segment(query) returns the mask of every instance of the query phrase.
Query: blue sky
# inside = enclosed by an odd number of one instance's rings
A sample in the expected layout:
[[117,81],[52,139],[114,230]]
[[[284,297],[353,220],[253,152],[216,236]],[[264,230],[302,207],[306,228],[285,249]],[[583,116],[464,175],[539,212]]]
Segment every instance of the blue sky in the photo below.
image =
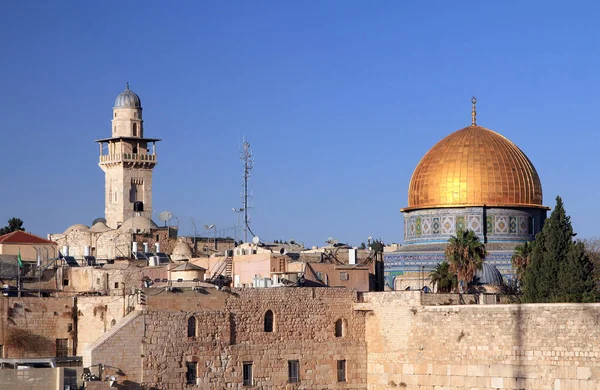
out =
[[392,1],[339,1],[170,2],[3,2],[0,6],[0,104],[3,161],[0,224],[14,215],[23,219],[28,230],[41,235],[62,231],[74,223],[89,224],[104,213],[103,173],[97,165],[99,148],[92,140],[110,136],[112,105],[127,81],[143,101],[146,136],[164,139],[158,146],[159,162],[154,172],[154,220],[160,211],[168,210],[178,217],[181,233],[191,234],[193,221],[201,232],[203,224],[216,224],[219,230],[233,227],[237,218],[231,207],[239,207],[242,175],[239,150],[243,135],[252,144],[256,161],[250,184],[253,193],[252,228],[262,239],[294,239],[309,245],[321,245],[330,236],[357,246],[370,235],[390,242],[402,240],[403,220],[399,209],[407,205],[407,188],[413,170],[426,151],[447,134],[470,124],[470,97],[478,97],[478,124],[498,131],[516,143],[534,163],[542,180],[545,204],[552,207],[560,193],[579,237],[598,236],[598,147],[600,94],[599,7],[595,2],[509,1],[504,2]]

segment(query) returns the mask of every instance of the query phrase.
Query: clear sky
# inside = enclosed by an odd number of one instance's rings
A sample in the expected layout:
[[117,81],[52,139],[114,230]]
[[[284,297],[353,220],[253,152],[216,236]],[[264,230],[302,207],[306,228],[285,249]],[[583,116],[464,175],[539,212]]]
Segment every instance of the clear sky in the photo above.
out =
[[321,245],[330,236],[357,246],[370,235],[388,242],[402,242],[403,219],[399,209],[407,205],[407,189],[412,172],[422,156],[442,137],[470,124],[470,97],[478,97],[478,124],[496,130],[516,143],[532,160],[542,180],[545,204],[552,207],[560,193],[579,237],[597,236],[600,217],[598,167],[600,88],[600,6],[597,2],[519,1],[336,1],[197,1],[193,2],[121,1],[5,1],[0,4],[0,101],[1,157],[0,226],[13,215],[24,219],[26,229],[40,235],[61,232],[74,223],[89,224],[104,213],[104,183],[95,139],[110,136],[112,105],[127,81],[142,100],[146,136],[164,139],[158,146],[159,162],[154,171],[154,220],[160,211],[168,210],[177,216],[182,234],[193,234],[192,221],[202,233],[204,224],[215,224],[220,231],[237,223],[232,207],[240,207],[242,172],[239,151],[243,135],[251,143],[256,160],[250,183],[253,194],[252,230],[263,239],[294,239],[309,245]]

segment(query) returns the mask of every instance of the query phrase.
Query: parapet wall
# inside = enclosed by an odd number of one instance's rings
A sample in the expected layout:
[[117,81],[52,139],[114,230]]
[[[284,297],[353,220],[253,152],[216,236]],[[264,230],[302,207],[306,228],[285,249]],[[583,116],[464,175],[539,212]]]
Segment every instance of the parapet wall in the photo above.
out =
[[390,293],[368,293],[363,296],[364,302],[355,306],[372,313],[366,317],[367,367],[368,389],[404,388],[409,389],[545,389],[596,389],[600,384],[600,304],[471,305],[455,306],[420,306],[419,292],[394,292]]

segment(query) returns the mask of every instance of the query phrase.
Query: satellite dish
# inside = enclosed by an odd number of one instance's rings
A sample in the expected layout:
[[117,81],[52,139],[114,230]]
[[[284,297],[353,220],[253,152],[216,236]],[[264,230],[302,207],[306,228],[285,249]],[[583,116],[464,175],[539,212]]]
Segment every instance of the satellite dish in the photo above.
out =
[[92,226],[99,222],[101,222],[105,224],[106,224],[106,219],[101,217],[94,219],[92,223]]
[[260,240],[258,236],[254,236],[252,240],[253,244],[258,245],[260,242]]
[[166,222],[172,219],[173,218],[173,214],[171,212],[167,211],[164,211],[160,213],[159,212],[158,219],[161,221],[165,222],[165,224],[166,226]]

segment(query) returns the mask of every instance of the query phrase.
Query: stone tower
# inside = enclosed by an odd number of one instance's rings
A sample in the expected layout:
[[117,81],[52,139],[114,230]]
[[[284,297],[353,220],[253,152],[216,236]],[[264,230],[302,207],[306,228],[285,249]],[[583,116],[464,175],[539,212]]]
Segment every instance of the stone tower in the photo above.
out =
[[[144,133],[141,102],[139,96],[129,89],[128,83],[126,90],[117,96],[113,110],[112,127],[112,137],[96,140],[100,146],[100,155],[99,166],[105,173],[105,217],[107,225],[112,228],[117,228],[127,220],[137,214],[152,219],[152,171],[156,164],[156,143],[161,139],[144,138]],[[142,202],[144,211],[134,211],[134,202]]]

